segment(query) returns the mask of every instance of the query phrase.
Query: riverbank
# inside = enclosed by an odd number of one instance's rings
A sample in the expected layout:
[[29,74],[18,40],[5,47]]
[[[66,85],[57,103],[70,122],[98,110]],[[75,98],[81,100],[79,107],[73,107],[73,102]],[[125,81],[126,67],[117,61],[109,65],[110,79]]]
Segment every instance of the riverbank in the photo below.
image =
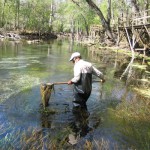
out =
[[[149,129],[150,119],[149,117],[150,113],[150,101],[149,103],[150,95],[150,57],[146,56],[142,55],[144,54],[135,53],[135,57],[133,61],[132,63],[130,62],[132,59],[132,52],[126,49],[121,49],[117,47],[102,47],[98,45],[95,46],[91,47],[90,48],[90,52],[93,57],[99,57],[102,53],[101,51],[109,50],[115,53],[117,58],[122,55],[122,62],[127,55],[128,59],[129,57],[128,64],[126,64],[127,62],[121,64],[119,67],[125,66],[124,69],[124,73],[127,69],[127,71],[125,74],[126,78],[123,80],[126,82],[126,86],[136,93],[137,93],[137,97],[129,101],[124,100],[122,97],[122,101],[114,108],[108,108],[108,110],[107,111],[111,119],[111,121],[116,123],[119,130],[121,132],[128,137],[129,141],[136,142],[140,150],[141,149],[146,150],[150,149],[150,127]],[[135,70],[137,70],[141,72],[139,76],[137,73],[136,75]],[[121,77],[123,73],[116,77],[122,79],[122,77]],[[130,140],[133,139],[135,140]]]
[[20,34],[23,39],[30,40],[35,40],[39,39],[43,40],[56,39],[57,39],[57,35],[55,35],[54,33],[46,32],[41,33],[43,32],[40,33],[36,32],[30,32],[32,33],[28,32],[24,32],[26,31],[20,33]]
[[14,41],[29,40],[35,40],[37,41],[42,40],[57,39],[57,35],[53,33],[47,32],[38,32],[22,31],[5,31],[1,29],[0,32],[0,39],[1,41],[6,40]]

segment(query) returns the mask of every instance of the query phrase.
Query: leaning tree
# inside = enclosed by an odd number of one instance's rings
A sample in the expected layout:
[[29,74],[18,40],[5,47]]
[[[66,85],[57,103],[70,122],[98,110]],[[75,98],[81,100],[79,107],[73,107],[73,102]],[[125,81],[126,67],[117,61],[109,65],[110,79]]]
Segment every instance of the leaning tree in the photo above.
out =
[[[107,19],[105,18],[100,8],[91,0],[85,0],[85,1],[89,6],[99,17],[101,21],[102,26],[104,29],[109,38],[114,42],[116,42],[116,41],[112,33],[111,26],[110,27],[111,13],[111,0],[108,0],[108,8],[107,13],[108,11],[107,18]],[[81,7],[80,4],[81,2],[78,1],[80,0],[76,1],[78,0],[72,0],[73,4],[74,3],[80,7]],[[82,1],[83,3],[83,0]]]

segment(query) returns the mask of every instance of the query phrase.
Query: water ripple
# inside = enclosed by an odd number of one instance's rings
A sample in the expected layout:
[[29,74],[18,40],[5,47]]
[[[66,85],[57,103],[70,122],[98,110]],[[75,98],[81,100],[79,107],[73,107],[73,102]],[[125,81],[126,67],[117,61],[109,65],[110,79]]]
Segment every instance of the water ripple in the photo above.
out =
[[0,85],[1,83],[0,90],[1,91],[3,91],[0,94],[1,103],[3,101],[4,101],[13,95],[19,93],[19,92],[29,88],[31,88],[36,85],[40,84],[39,78],[33,77],[29,75],[12,75],[12,78],[6,79],[4,79],[0,80]]

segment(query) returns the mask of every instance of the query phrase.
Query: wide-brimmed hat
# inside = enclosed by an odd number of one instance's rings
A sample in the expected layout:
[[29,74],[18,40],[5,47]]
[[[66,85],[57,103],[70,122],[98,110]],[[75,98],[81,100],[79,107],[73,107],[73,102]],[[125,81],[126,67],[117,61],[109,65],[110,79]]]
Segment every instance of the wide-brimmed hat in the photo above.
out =
[[74,52],[71,56],[69,60],[70,61],[71,61],[76,57],[80,57],[81,56],[79,52]]

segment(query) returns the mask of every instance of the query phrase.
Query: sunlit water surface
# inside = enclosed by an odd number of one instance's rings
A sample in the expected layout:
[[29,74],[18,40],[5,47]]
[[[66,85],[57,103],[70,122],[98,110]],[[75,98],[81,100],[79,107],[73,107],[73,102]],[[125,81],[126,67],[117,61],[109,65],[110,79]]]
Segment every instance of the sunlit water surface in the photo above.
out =
[[[113,76],[111,76],[114,71],[113,66],[109,63],[105,62],[101,63],[93,59],[85,47],[78,45],[74,45],[73,50],[70,50],[69,42],[63,41],[57,41],[27,45],[28,44],[10,42],[4,43],[0,43],[0,102],[0,149],[17,149],[15,150],[24,149],[49,149],[55,147],[60,148],[71,148],[73,147],[77,149],[84,148],[87,140],[95,144],[95,149],[99,149],[101,147],[108,149],[123,149],[130,148],[133,146],[126,142],[126,137],[116,130],[115,125],[109,121],[109,117],[106,110],[110,107],[115,107],[122,99],[131,100],[136,95],[129,90],[121,80],[117,79]],[[75,115],[72,112],[72,107],[73,91],[72,86],[64,85],[55,85],[55,89],[51,96],[49,104],[48,111],[52,110],[53,113],[43,112],[41,106],[40,83],[69,81],[73,76],[73,64],[69,60],[70,56],[73,51],[80,51],[84,59],[90,61],[103,72],[107,78],[107,82],[102,85],[101,83],[93,83],[93,88],[92,93],[87,103],[88,110],[89,114],[85,116]]]

